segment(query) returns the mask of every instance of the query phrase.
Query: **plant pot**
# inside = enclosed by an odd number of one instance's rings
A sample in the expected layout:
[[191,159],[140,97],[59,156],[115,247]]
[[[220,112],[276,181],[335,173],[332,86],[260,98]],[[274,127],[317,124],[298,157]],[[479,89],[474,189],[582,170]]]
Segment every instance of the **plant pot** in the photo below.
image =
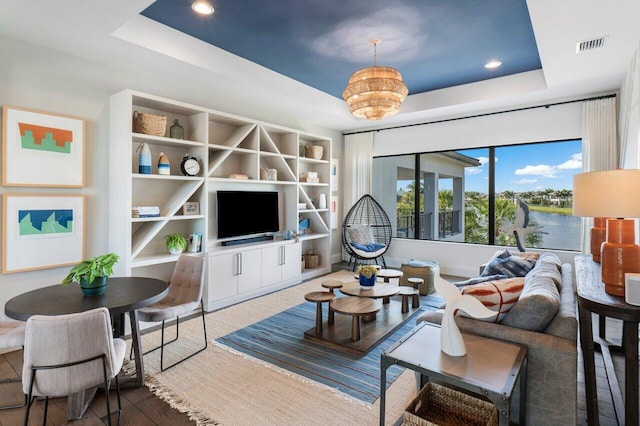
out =
[[96,277],[90,284],[85,278],[81,278],[79,283],[82,291],[85,296],[102,295],[106,291],[108,276],[102,276],[100,277]]
[[168,250],[173,255],[177,255],[182,254],[184,250],[180,248],[172,248]]
[[367,289],[372,289],[376,282],[376,274],[374,274],[369,278],[368,278],[364,275],[360,274],[362,275],[359,275],[359,282],[361,287]]

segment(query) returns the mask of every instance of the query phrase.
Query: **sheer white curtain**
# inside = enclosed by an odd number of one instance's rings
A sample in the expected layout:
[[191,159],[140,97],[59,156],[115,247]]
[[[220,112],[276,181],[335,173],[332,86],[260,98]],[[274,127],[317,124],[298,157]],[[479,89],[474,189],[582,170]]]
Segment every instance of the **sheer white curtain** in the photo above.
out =
[[[582,111],[582,156],[583,172],[610,170],[615,169],[619,163],[617,137],[616,98],[609,98],[583,102]],[[582,233],[581,248],[583,253],[590,253],[590,229],[593,224],[593,218],[585,218],[582,222]]]
[[[343,213],[344,218],[350,209],[361,196],[371,193],[372,187],[372,168],[374,137],[374,132],[369,132],[344,136],[344,152]],[[343,250],[343,260],[349,260],[345,253]]]
[[345,136],[344,143],[344,200],[343,207],[344,217],[352,206],[362,195],[370,193],[372,189],[372,168],[374,137],[374,132],[368,132],[349,135]]

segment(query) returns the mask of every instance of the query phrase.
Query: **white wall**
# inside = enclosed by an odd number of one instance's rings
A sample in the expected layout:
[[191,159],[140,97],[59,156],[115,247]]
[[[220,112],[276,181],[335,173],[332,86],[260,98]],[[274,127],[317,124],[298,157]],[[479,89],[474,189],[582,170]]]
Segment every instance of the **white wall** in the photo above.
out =
[[[446,122],[421,126],[416,126],[378,132],[375,136],[374,156],[388,155],[482,147],[581,138],[581,102],[555,106]],[[502,247],[417,240],[393,239],[385,258],[388,266],[398,267],[406,260],[413,259],[437,261],[443,274],[469,277],[478,275],[478,267]],[[572,262],[576,253],[555,251],[563,261]]]
[[[114,65],[107,65],[73,56],[14,39],[0,36],[0,51],[2,55],[2,65],[0,69],[0,104],[78,116],[86,120],[86,187],[81,189],[29,188],[2,187],[2,193],[44,193],[85,194],[87,200],[86,211],[87,223],[85,236],[87,256],[93,256],[107,252],[109,234],[119,230],[108,230],[107,209],[108,204],[109,114],[108,96],[128,88],[244,116],[333,138],[333,157],[342,158],[342,135],[338,132],[298,122],[295,117],[278,115],[277,108],[260,108],[256,106],[246,106],[242,101],[227,97],[201,86],[190,86],[188,76],[181,80],[173,80],[146,73],[138,73],[121,69]],[[58,283],[66,275],[67,267],[20,273],[0,274],[0,307],[13,296],[37,288]],[[339,231],[334,231],[333,251],[340,252]]]

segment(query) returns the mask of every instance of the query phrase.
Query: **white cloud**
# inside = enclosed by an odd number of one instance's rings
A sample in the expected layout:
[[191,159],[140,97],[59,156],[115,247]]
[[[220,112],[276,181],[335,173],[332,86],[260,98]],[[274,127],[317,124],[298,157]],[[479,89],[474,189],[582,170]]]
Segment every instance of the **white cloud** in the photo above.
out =
[[520,176],[524,175],[537,176],[543,176],[549,178],[553,178],[557,177],[557,171],[555,166],[541,164],[539,165],[528,165],[523,168],[515,170],[515,174]]
[[581,169],[582,167],[582,153],[577,153],[579,154],[573,154],[570,159],[563,163],[557,166],[558,169],[563,170],[572,170]]
[[478,166],[480,167],[469,167],[465,168],[465,173],[468,175],[477,175],[483,173],[483,169],[482,166]]
[[536,179],[528,179],[524,178],[511,182],[514,184],[522,185],[535,183],[539,181]]
[[342,21],[329,31],[313,41],[312,46],[315,51],[326,56],[362,64],[370,64],[373,59],[373,47],[368,41],[374,37],[382,40],[381,44],[377,46],[378,57],[383,58],[385,63],[396,63],[414,58],[419,50],[424,47],[425,36],[422,32],[421,14],[412,8],[395,5],[354,18]]

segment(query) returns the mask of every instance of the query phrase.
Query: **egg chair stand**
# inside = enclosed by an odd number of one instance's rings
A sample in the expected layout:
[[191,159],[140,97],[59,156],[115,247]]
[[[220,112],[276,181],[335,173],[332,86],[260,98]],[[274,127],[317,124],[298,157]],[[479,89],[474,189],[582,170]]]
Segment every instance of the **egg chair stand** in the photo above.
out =
[[369,194],[365,194],[353,205],[347,214],[342,225],[342,240],[343,248],[349,256],[348,268],[353,263],[353,270],[355,270],[357,262],[374,263],[386,268],[384,257],[391,243],[392,229],[390,221],[382,206]]

